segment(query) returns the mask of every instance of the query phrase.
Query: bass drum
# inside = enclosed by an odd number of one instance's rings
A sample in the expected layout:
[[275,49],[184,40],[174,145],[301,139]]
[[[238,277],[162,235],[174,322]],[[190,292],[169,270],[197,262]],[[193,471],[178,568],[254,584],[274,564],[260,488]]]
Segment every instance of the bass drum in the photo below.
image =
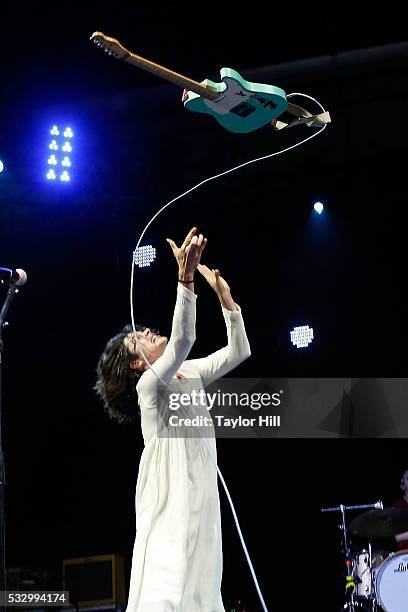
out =
[[408,549],[391,554],[381,565],[376,576],[375,588],[377,600],[385,612],[407,612],[408,608]]

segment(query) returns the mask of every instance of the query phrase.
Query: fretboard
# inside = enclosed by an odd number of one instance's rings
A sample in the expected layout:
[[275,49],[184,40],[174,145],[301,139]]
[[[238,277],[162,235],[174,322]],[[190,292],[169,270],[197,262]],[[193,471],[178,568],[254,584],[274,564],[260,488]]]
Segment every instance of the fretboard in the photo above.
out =
[[221,94],[216,91],[182,75],[143,58],[131,52],[128,57],[123,60],[141,68],[166,80],[171,82],[177,86],[196,93],[203,97],[213,100]]

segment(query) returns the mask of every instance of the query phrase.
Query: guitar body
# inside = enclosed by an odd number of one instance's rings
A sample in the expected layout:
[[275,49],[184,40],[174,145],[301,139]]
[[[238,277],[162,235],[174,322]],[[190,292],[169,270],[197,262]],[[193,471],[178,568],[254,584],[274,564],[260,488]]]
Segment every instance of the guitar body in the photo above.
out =
[[264,126],[283,113],[286,109],[288,104],[284,90],[274,86],[249,82],[242,78],[240,74],[231,68],[222,68],[220,72],[222,82],[217,83],[207,79],[200,84],[221,94],[216,98],[211,100],[191,91],[187,91],[184,98],[184,107],[192,111],[212,115],[225,129],[237,133],[246,133],[251,132]]

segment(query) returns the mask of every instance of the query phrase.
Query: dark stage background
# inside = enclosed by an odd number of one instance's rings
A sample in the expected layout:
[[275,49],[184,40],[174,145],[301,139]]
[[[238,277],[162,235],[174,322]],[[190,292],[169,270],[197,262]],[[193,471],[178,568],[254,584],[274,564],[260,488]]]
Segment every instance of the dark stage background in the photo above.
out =
[[[193,224],[209,237],[204,263],[220,268],[243,311],[253,354],[233,375],[260,377],[406,377],[406,187],[407,131],[406,126],[408,45],[404,20],[393,11],[369,18],[325,8],[324,14],[270,15],[238,13],[231,7],[122,7],[119,12],[86,5],[75,11],[35,2],[26,7],[2,15],[2,89],[0,99],[0,156],[7,168],[0,176],[0,265],[27,269],[29,281],[13,304],[5,337],[3,439],[7,468],[6,527],[8,567],[50,567],[59,577],[64,558],[116,552],[125,556],[128,574],[134,535],[134,492],[143,440],[138,426],[120,426],[108,420],[93,394],[96,361],[107,339],[129,320],[130,257],[143,226],[165,202],[210,175],[290,145],[311,133],[305,126],[277,135],[266,128],[242,137],[225,131],[209,118],[185,111],[176,88],[104,55],[87,40],[95,29],[116,37],[135,52],[197,80],[216,79],[221,66],[232,66],[249,80],[275,84],[289,92],[300,91],[316,97],[330,110],[333,123],[320,136],[298,149],[211,182],[167,209],[149,230],[144,241],[159,250],[153,267],[136,271],[135,304],[137,320],[169,333],[176,288],[176,269],[165,237],[180,240]],[[343,579],[336,517],[320,514],[319,507],[344,503],[392,502],[399,494],[399,473],[407,467],[406,439],[219,440],[219,464],[229,485],[258,577],[270,610],[338,610],[342,597]],[[226,604],[240,597],[251,612],[260,609],[223,492],[224,596]],[[57,122],[70,123],[76,134],[75,180],[68,186],[43,182],[48,127]],[[224,339],[223,321],[215,298],[199,278],[196,357],[218,348]],[[308,351],[292,351],[287,342],[289,326],[306,321],[316,329],[316,341]],[[325,216],[311,214],[315,198],[326,203]]]

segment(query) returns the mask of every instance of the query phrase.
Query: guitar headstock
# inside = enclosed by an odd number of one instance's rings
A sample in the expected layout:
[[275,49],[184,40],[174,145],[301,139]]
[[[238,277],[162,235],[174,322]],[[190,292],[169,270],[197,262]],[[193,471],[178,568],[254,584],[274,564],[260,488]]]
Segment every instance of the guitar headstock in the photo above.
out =
[[129,56],[131,55],[130,52],[121,45],[118,40],[107,36],[101,32],[94,32],[90,38],[95,44],[103,49],[103,50],[117,59],[125,60]]

